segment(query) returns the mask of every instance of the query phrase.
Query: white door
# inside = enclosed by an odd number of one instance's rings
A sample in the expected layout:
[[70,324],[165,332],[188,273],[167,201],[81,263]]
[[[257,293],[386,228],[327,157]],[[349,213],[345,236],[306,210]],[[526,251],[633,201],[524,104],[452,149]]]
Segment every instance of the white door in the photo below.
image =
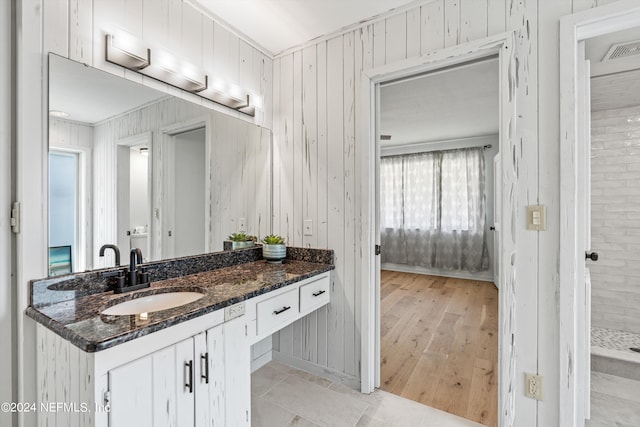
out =
[[[590,211],[591,207],[590,190],[591,175],[590,170],[591,161],[590,90],[590,68],[589,61],[585,60],[585,43],[580,41],[578,52],[578,101],[577,156],[578,160],[577,193],[577,239],[578,257],[585,259],[587,254],[591,254],[591,224]],[[577,380],[577,389],[585,392],[578,399],[577,412],[578,420],[588,419],[590,415],[590,345],[591,333],[590,276],[588,263],[578,262],[576,298],[577,302],[577,338],[576,364]],[[597,259],[597,254],[592,257]]]

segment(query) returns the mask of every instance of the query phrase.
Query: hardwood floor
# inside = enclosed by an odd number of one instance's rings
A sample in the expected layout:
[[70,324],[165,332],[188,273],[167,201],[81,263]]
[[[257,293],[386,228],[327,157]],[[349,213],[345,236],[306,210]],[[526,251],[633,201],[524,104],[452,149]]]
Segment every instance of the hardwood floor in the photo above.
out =
[[492,427],[497,425],[498,321],[498,292],[494,283],[387,271],[382,270],[381,278],[381,389],[424,404]]

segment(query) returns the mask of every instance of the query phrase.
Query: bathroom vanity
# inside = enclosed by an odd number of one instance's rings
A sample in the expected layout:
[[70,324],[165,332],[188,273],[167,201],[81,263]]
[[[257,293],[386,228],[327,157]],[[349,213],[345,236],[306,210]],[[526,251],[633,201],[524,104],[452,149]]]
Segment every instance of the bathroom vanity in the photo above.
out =
[[[330,302],[330,272],[333,268],[333,252],[288,247],[290,256],[281,264],[271,264],[262,260],[256,248],[158,262],[145,265],[152,281],[150,289],[115,295],[103,274],[114,269],[33,281],[31,305],[26,314],[37,321],[38,357],[38,405],[50,405],[51,411],[38,411],[43,426],[49,418],[59,425],[100,426],[247,426],[251,424],[250,359],[251,345]],[[135,299],[153,301],[154,296],[172,294],[177,291],[201,294],[196,300],[169,309],[122,315],[103,315],[104,309]]]

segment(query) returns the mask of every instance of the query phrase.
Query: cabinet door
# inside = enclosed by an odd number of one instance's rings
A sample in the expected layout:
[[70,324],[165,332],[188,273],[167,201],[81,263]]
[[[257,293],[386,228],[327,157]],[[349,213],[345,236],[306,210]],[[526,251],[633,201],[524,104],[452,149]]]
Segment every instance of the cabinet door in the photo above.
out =
[[194,411],[195,409],[195,396],[197,384],[196,381],[196,362],[194,359],[194,339],[190,338],[175,345],[176,362],[174,366],[178,382],[176,402],[177,419],[179,422],[179,426],[195,426],[195,421]]
[[[194,346],[194,339],[190,338],[179,343],[109,371],[108,375],[111,400],[111,410],[109,414],[109,427],[125,427],[136,426],[161,427],[194,426],[194,421],[195,369],[193,362]],[[187,363],[191,361],[191,370]]]
[[224,336],[225,398],[225,408],[226,426],[250,426],[251,420],[250,404],[251,400],[250,377],[250,347],[247,335],[249,329],[244,316],[229,321],[224,324]]
[[224,363],[224,330],[223,325],[219,325],[195,337],[196,355],[199,370],[197,381],[198,386],[196,392],[196,427],[225,427]]
[[108,372],[111,408],[109,415],[109,427],[127,427],[131,426],[142,427],[154,427],[153,412],[153,400],[152,385],[153,381],[152,366],[152,359],[151,355],[136,360]]

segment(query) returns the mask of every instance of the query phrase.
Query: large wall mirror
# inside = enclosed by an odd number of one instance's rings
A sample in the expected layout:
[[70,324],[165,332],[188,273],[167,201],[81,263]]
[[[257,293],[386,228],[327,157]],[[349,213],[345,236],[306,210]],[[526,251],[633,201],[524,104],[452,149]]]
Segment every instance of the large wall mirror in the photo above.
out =
[[56,275],[112,266],[116,263],[113,251],[107,250],[104,257],[99,256],[100,248],[107,243],[119,246],[123,265],[127,261],[130,248],[141,248],[145,261],[173,258],[221,250],[226,236],[239,230],[262,237],[271,231],[271,134],[269,130],[195,102],[191,102],[50,53],[49,58],[49,275]]

